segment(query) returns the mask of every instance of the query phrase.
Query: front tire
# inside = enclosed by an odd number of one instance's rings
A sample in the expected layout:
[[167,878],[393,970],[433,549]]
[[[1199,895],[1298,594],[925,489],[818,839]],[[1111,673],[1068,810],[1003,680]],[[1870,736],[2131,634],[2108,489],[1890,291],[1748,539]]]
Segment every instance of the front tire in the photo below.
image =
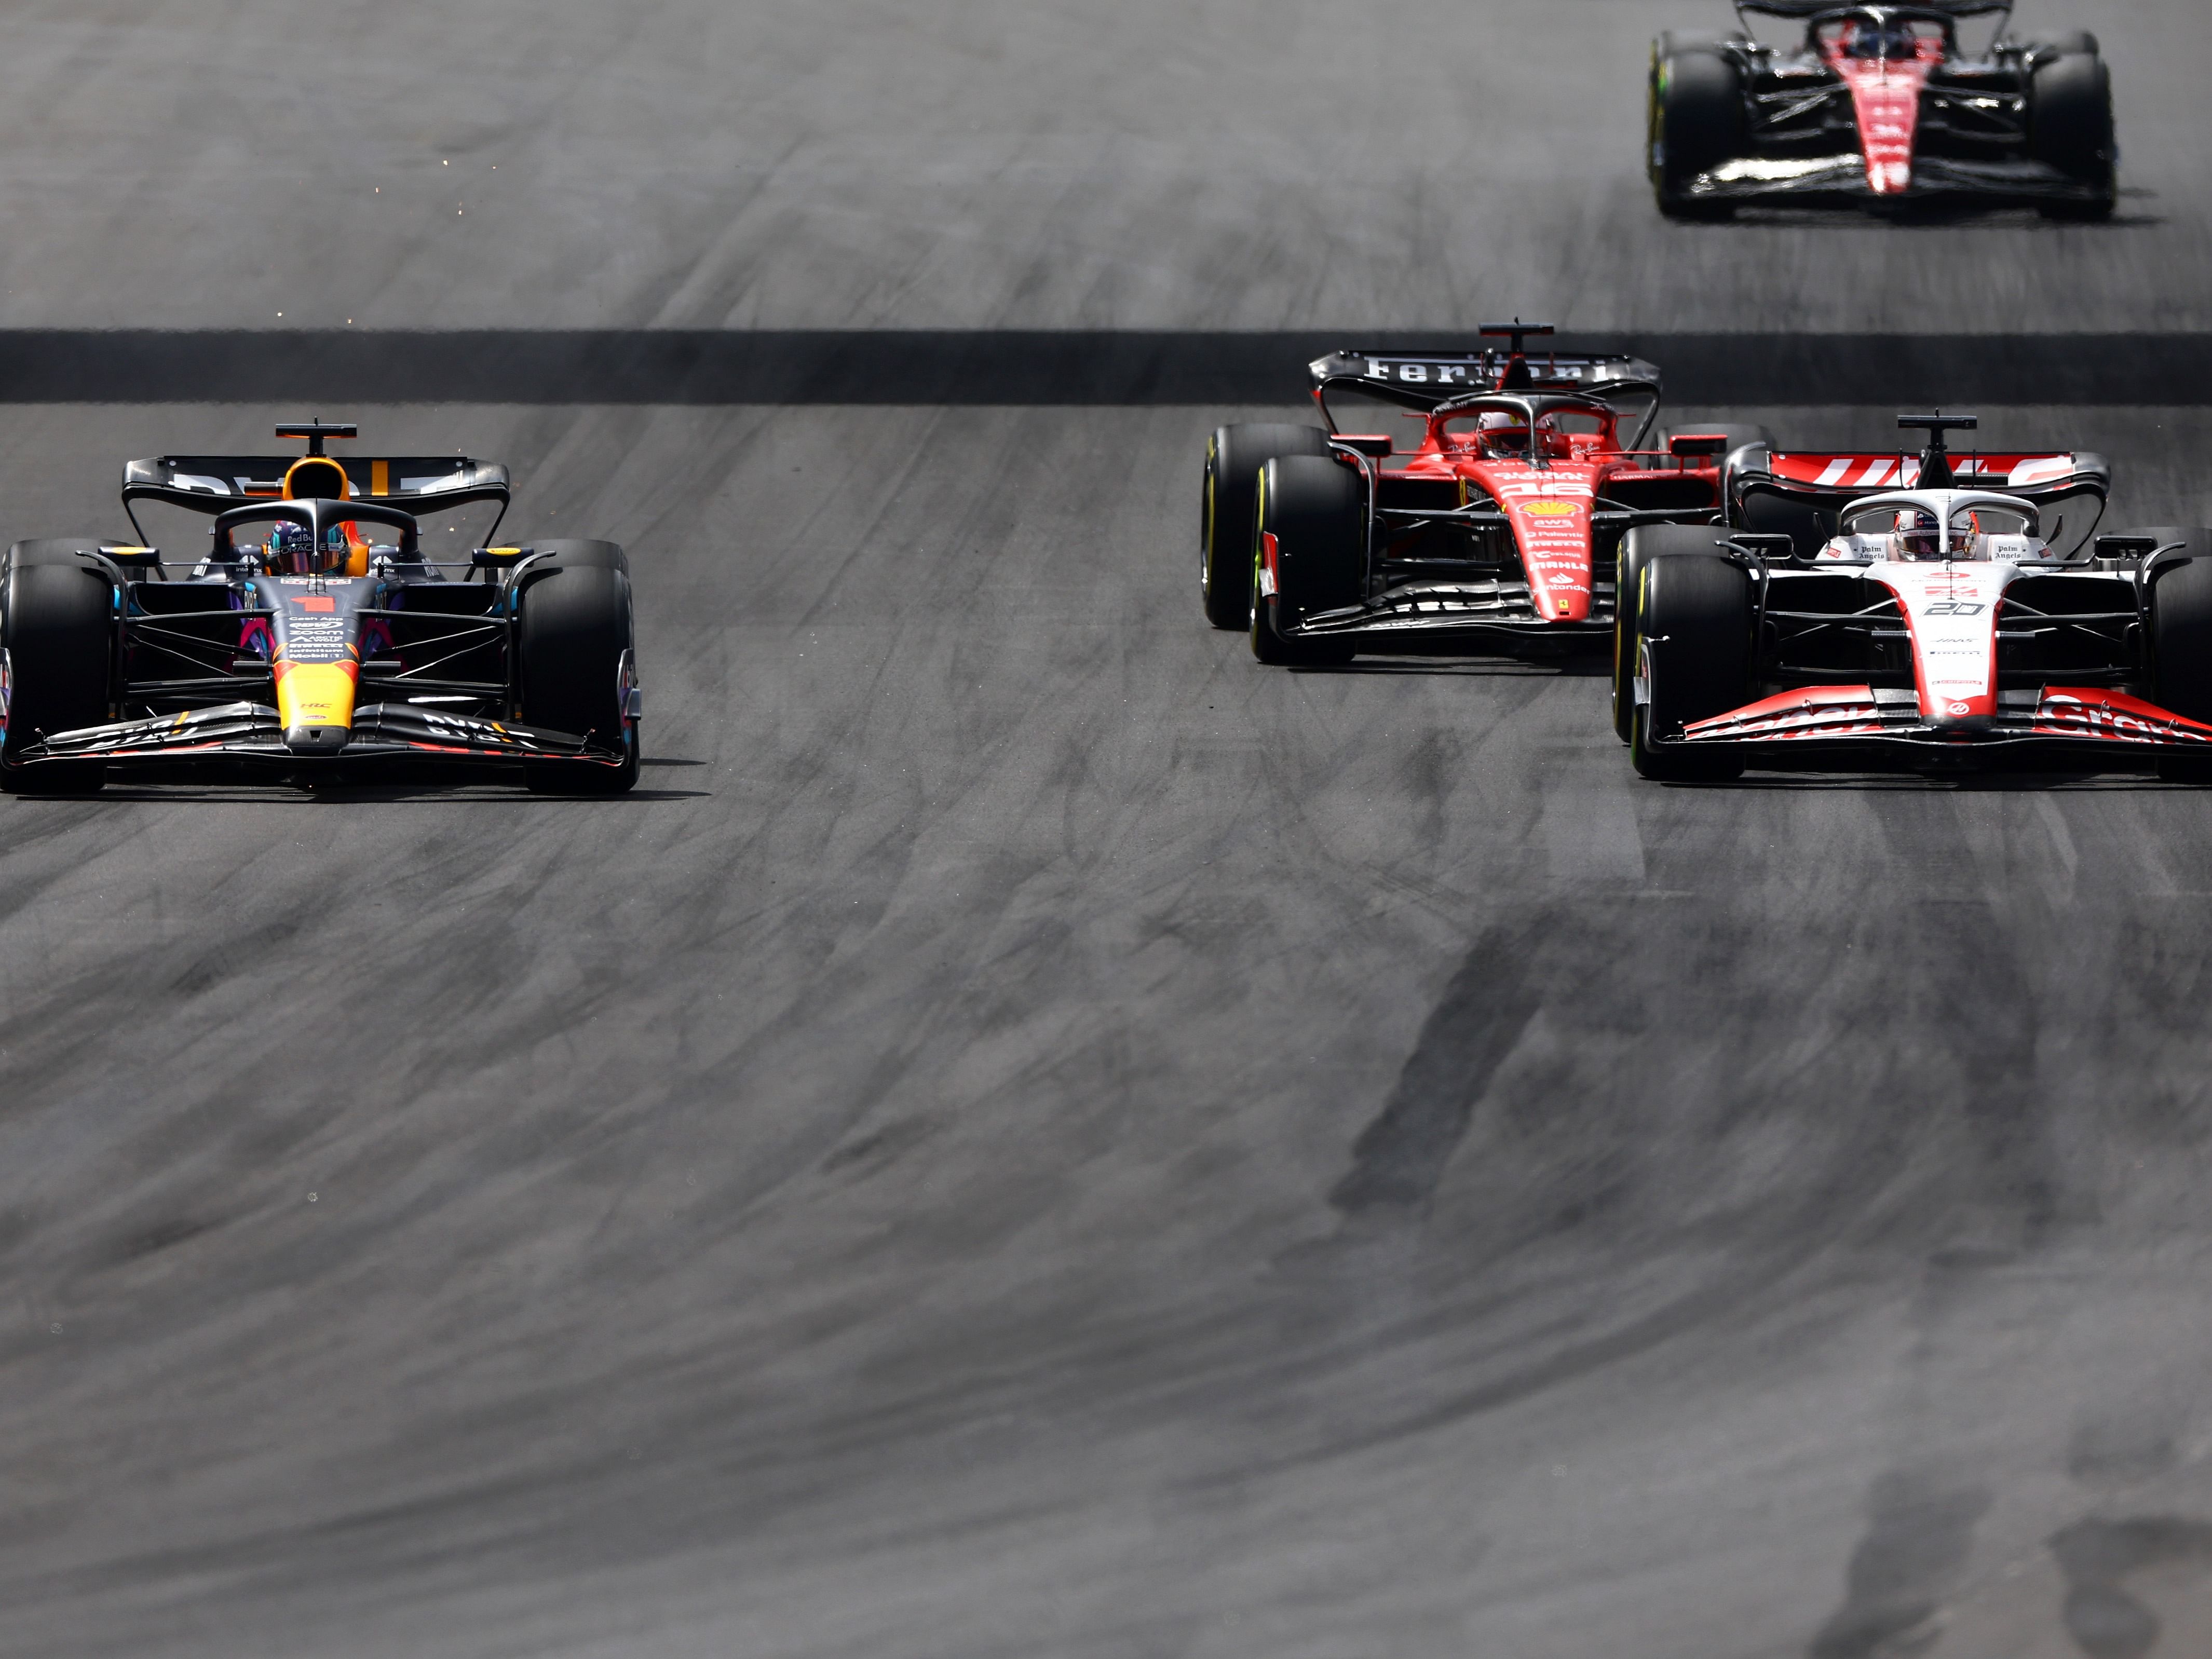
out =
[[[1264,664],[1311,665],[1348,662],[1355,653],[1347,642],[1297,638],[1288,631],[1316,615],[1358,605],[1364,577],[1365,512],[1363,481],[1351,468],[1332,459],[1293,456],[1272,459],[1259,474],[1249,628],[1253,654]],[[1272,565],[1272,582],[1261,580]]]
[[2096,220],[2110,217],[2115,207],[2117,155],[2108,68],[2094,53],[2073,52],[2039,63],[2032,75],[2028,103],[2031,155],[2090,190],[2088,198],[2043,204],[2041,210],[2046,218]]
[[1643,593],[1644,572],[1656,558],[1683,554],[1712,555],[1724,542],[1724,532],[1701,526],[1650,525],[1634,527],[1623,538],[1616,574],[1613,687],[1613,714],[1615,732],[1624,744],[1632,744],[1638,610]]
[[601,563],[564,567],[530,582],[520,599],[519,646],[522,678],[521,723],[597,740],[627,751],[622,766],[561,761],[531,763],[526,775],[530,787],[543,793],[623,793],[635,785],[641,762],[640,721],[629,711],[627,674],[634,659],[634,625],[629,580],[625,572]]
[[1690,189],[1699,174],[1740,154],[1744,145],[1744,104],[1741,78],[1734,63],[1718,51],[1690,47],[1662,51],[1655,45],[1648,94],[1648,171],[1662,214],[1678,219],[1727,218],[1734,211],[1729,204],[1694,198]]
[[46,735],[103,724],[108,716],[114,588],[100,573],[76,559],[34,562],[11,556],[0,586],[0,645],[6,652],[5,736],[0,736],[0,788],[16,793],[76,793],[99,790],[105,781],[105,766],[94,760],[20,764],[18,756]]
[[1320,428],[1290,423],[1238,423],[1218,427],[1208,440],[1203,477],[1201,532],[1201,600],[1207,620],[1216,629],[1241,631],[1249,624],[1252,605],[1252,562],[1259,470],[1277,456],[1328,456],[1328,434]]
[[1725,748],[1701,750],[1667,746],[1655,741],[1679,734],[1687,724],[1741,707],[1750,689],[1752,595],[1749,576],[1741,567],[1715,554],[1682,554],[1654,560],[1644,573],[1638,641],[1646,668],[1648,700],[1635,706],[1631,743],[1632,763],[1640,776],[1660,781],[1715,780],[1739,775],[1744,768],[1741,756]]

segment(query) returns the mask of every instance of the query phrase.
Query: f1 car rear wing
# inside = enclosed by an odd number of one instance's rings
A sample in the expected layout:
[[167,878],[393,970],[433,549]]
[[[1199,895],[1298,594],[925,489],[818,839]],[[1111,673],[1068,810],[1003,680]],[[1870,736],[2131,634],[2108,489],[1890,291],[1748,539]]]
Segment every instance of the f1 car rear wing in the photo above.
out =
[[1900,428],[1927,429],[1929,441],[1917,455],[1905,451],[1819,453],[1772,451],[1763,446],[1747,447],[1729,457],[1723,470],[1723,491],[1730,521],[1757,532],[1787,533],[1806,557],[1835,531],[1840,511],[1856,499],[1876,492],[1920,488],[1980,488],[1998,489],[2033,501],[2045,514],[2046,537],[2059,558],[2087,557],[2086,550],[2110,493],[2111,468],[2104,456],[2089,452],[1990,453],[1953,453],[1942,441],[1945,429],[1973,428],[1972,416],[1899,416]]
[[483,502],[497,502],[502,519],[512,497],[507,467],[463,456],[349,458],[326,457],[317,442],[313,456],[171,455],[126,462],[120,494],[125,510],[137,528],[134,503],[149,500],[210,515],[260,499],[276,500],[286,497],[288,475],[307,459],[319,468],[336,467],[343,472],[349,497],[397,508],[417,517]]
[[[1611,390],[1653,394],[1659,389],[1660,372],[1654,365],[1627,356],[1592,356],[1549,353],[1526,358],[1499,349],[1460,355],[1345,349],[1313,361],[1308,368],[1316,398],[1338,387],[1425,412],[1449,399],[1480,392],[1579,392],[1602,398]],[[1513,373],[1516,363],[1523,367],[1526,379]]]
[[[1908,17],[1915,15],[1954,20],[2002,13],[2010,14],[2014,0],[1869,0],[1887,14]],[[1789,19],[1809,19],[1826,15],[1841,15],[1863,8],[1844,0],[1736,0],[1736,10]]]
[[[122,488],[124,503],[151,499],[210,515],[255,499],[283,497],[287,473],[304,458],[295,456],[176,455],[129,461],[125,466]],[[317,458],[343,471],[351,496],[418,514],[444,511],[484,501],[507,504],[512,492],[506,467],[460,456],[441,457]]]

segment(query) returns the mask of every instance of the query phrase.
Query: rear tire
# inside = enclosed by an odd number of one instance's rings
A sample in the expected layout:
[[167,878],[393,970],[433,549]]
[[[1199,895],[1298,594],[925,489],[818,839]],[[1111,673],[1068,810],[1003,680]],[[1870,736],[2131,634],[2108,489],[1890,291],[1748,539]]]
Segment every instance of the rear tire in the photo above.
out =
[[1655,745],[1654,738],[1673,736],[1691,722],[1728,712],[1747,702],[1751,676],[1751,591],[1749,576],[1740,567],[1717,555],[1686,553],[1654,560],[1645,572],[1638,638],[1648,667],[1648,701],[1635,706],[1631,744],[1632,762],[1640,776],[1662,781],[1712,780],[1738,776],[1744,768],[1741,755],[1727,750],[1691,750]]
[[[1249,629],[1254,655],[1265,664],[1309,665],[1350,661],[1355,648],[1348,642],[1298,639],[1285,631],[1320,613],[1357,605],[1362,598],[1365,557],[1365,507],[1363,481],[1351,468],[1332,459],[1290,456],[1272,459],[1260,472]],[[1259,578],[1270,536],[1274,543],[1274,594],[1261,593]]]
[[639,773],[641,745],[637,721],[624,710],[620,678],[635,645],[629,580],[624,572],[605,564],[579,564],[532,580],[520,598],[520,648],[522,684],[521,723],[625,746],[628,759],[618,768],[583,762],[539,762],[529,765],[526,781],[533,791],[563,793],[619,793],[634,787]]
[[1613,650],[1613,713],[1615,732],[1625,744],[1633,743],[1635,648],[1644,571],[1657,557],[1684,554],[1713,554],[1723,541],[1725,532],[1705,526],[1652,525],[1633,527],[1623,538],[1616,574],[1616,612]]
[[8,676],[5,736],[0,738],[0,788],[16,793],[77,793],[99,790],[105,781],[105,767],[97,761],[50,762],[22,767],[16,757],[44,733],[53,734],[103,724],[108,718],[114,587],[82,561],[39,558],[34,544],[12,551],[0,589],[0,643],[7,652]]
[[2094,192],[2087,199],[2045,204],[2040,209],[2045,217],[2096,221],[2111,216],[2116,200],[2116,151],[2108,68],[2094,52],[2074,52],[2040,63],[2032,75],[2028,103],[2031,155]]
[[1328,456],[1328,434],[1321,428],[1297,424],[1239,423],[1218,427],[1208,440],[1203,477],[1201,534],[1201,599],[1206,619],[1217,629],[1242,631],[1250,623],[1255,507],[1259,471],[1277,456]]
[[1744,101],[1740,76],[1735,64],[1717,51],[1686,47],[1663,52],[1655,44],[1648,93],[1648,170],[1660,210],[1668,216],[1686,219],[1727,218],[1734,211],[1729,204],[1692,198],[1689,190],[1698,175],[1740,154],[1744,145]]

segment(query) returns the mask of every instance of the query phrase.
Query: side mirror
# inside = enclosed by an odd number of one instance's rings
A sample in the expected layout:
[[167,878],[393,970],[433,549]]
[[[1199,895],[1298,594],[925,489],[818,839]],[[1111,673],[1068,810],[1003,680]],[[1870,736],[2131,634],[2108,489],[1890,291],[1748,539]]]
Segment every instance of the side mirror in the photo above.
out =
[[1726,434],[1676,433],[1669,438],[1668,453],[1675,458],[1717,458],[1728,451],[1730,441]]
[[532,555],[534,549],[528,547],[476,548],[471,554],[471,563],[475,568],[489,569],[509,568]]

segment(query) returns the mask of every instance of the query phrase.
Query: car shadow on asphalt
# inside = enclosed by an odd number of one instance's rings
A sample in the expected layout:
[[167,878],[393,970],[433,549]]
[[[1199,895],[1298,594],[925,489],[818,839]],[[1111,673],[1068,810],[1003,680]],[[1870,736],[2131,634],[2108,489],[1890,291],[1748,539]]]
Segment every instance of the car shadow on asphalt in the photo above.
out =
[[2168,781],[2144,775],[2088,773],[2039,773],[1944,776],[1904,773],[1825,773],[1768,774],[1724,780],[1667,781],[1662,787],[1689,790],[1811,792],[1941,789],[1958,793],[2045,793],[2056,792],[2139,793],[2187,793],[2204,786]]
[[1349,664],[1294,665],[1288,672],[1299,676],[1502,678],[1611,678],[1612,664],[1609,657],[1500,657],[1358,659]]
[[2136,229],[2159,228],[2170,222],[2166,214],[2127,206],[2155,200],[2160,193],[2147,187],[2123,185],[2117,192],[2120,205],[2111,218],[2098,222],[2045,218],[2031,205],[1929,202],[1911,204],[1885,210],[1774,206],[1740,207],[1734,219],[1679,222],[1684,225],[1711,234],[1732,228],[1814,228],[1887,234],[1910,230],[2045,231]]
[[617,794],[534,793],[516,786],[460,783],[444,786],[327,785],[303,788],[277,784],[213,786],[143,786],[84,793],[15,796],[17,802],[240,805],[247,804],[309,805],[489,804],[614,806],[712,798],[714,791],[639,787]]

